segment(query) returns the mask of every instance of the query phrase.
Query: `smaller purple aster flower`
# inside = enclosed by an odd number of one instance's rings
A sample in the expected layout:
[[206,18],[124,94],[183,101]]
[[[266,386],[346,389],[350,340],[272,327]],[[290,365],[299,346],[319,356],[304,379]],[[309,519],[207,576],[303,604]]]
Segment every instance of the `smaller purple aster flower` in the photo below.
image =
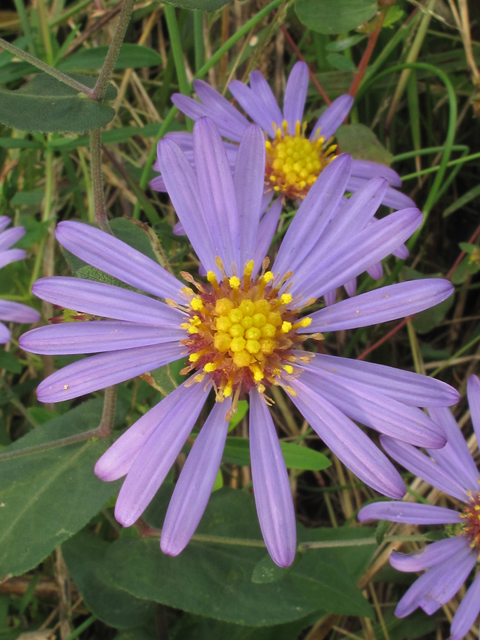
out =
[[[5,230],[11,221],[7,216],[0,216],[0,269],[10,263],[24,259],[27,253],[22,249],[10,249],[25,233],[24,227],[15,227],[8,230]],[[37,322],[40,318],[40,314],[35,310],[25,305],[16,302],[5,300],[0,300],[0,320],[8,322],[30,323]],[[6,344],[10,339],[11,335],[9,329],[0,321],[0,344]]]
[[[466,580],[479,559],[480,543],[480,474],[460,430],[448,408],[437,407],[429,409],[430,417],[442,428],[447,438],[447,444],[443,449],[427,450],[431,458],[409,445],[385,436],[381,436],[382,445],[389,455],[411,472],[464,504],[462,512],[437,506],[404,502],[380,502],[369,505],[360,510],[359,521],[378,519],[401,523],[424,525],[444,524],[449,525],[455,534],[412,554],[392,553],[389,560],[393,567],[404,572],[415,572],[428,569],[408,590],[399,603],[394,614],[400,618],[406,617],[419,607],[430,615],[434,613],[454,596]],[[480,573],[474,579],[454,616],[451,626],[451,640],[461,640],[473,625],[480,611]],[[480,380],[476,375],[468,379],[467,392],[473,425],[478,445],[480,441]]]
[[[308,68],[305,62],[297,62],[293,67],[289,76],[285,92],[282,112],[266,79],[257,70],[250,73],[250,87],[235,79],[228,86],[231,93],[250,118],[262,128],[266,141],[266,159],[264,167],[265,183],[265,207],[276,192],[282,199],[303,200],[321,173],[337,157],[339,152],[333,137],[352,107],[354,100],[349,94],[340,95],[325,111],[316,122],[309,136],[306,136],[307,123],[303,118],[309,80]],[[233,142],[225,142],[225,150],[233,170],[239,143],[249,124],[248,120],[224,97],[202,80],[194,80],[194,88],[201,102],[180,94],[173,94],[172,101],[181,111],[194,120],[206,115],[214,121],[223,137]],[[401,186],[401,179],[393,169],[377,163],[361,160],[353,160],[351,174],[345,191],[355,192],[369,180],[376,177],[385,177],[389,185],[382,199],[384,205],[397,209],[415,206],[409,197],[393,188]],[[192,134],[175,132],[166,136],[178,144],[194,165]],[[151,182],[152,189],[165,192],[165,184],[161,176]],[[160,171],[158,162],[153,168]]]

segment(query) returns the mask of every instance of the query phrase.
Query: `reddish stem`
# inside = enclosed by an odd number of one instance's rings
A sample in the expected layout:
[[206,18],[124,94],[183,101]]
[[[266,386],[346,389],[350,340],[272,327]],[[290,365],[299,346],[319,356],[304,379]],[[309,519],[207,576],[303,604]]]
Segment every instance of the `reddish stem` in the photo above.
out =
[[[285,26],[282,23],[281,27],[280,27],[285,37],[296,55],[301,61],[305,62],[303,57],[291,36]],[[331,102],[321,85],[313,73],[307,65],[310,78],[320,93],[328,106]]]
[[357,359],[362,360],[366,358],[371,352],[375,350],[385,342],[396,333],[404,326],[408,323],[407,322],[413,318],[413,316],[409,316],[405,318],[397,325],[378,341],[370,347],[363,352]]
[[[447,275],[446,274],[446,279],[450,280],[454,272],[458,266],[465,256],[466,252],[462,251],[457,258]],[[469,244],[473,243],[476,239],[477,237],[480,233],[480,225],[479,225],[471,237],[468,241]]]
[[377,17],[375,27],[369,37],[366,49],[365,50],[354,76],[348,93],[353,97],[355,97],[356,93],[363,78],[382,27],[386,15],[387,9],[386,7],[382,7],[380,13]]

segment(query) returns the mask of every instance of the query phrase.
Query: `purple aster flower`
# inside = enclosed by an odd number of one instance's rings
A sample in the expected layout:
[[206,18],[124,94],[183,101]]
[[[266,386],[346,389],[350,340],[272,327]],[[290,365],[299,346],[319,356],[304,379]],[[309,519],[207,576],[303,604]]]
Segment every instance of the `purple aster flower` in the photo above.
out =
[[[338,147],[332,142],[335,132],[348,114],[353,104],[353,98],[347,94],[336,99],[318,119],[309,137],[305,135],[307,123],[303,121],[304,109],[309,81],[308,66],[303,62],[297,62],[293,67],[288,80],[284,99],[283,114],[265,78],[257,70],[250,74],[250,87],[236,80],[229,84],[229,89],[245,112],[261,127],[266,138],[266,151],[264,167],[265,180],[262,213],[267,207],[275,193],[279,195],[268,214],[268,226],[275,230],[286,197],[301,203],[320,174],[338,155]],[[220,94],[203,81],[195,80],[194,86],[201,103],[181,94],[174,94],[171,101],[188,116],[195,120],[203,116],[211,117],[224,137],[239,143],[249,124],[248,120]],[[346,191],[354,192],[365,186],[371,178],[383,178],[385,186],[377,192],[378,205],[383,204],[396,209],[415,207],[415,203],[407,196],[391,187],[401,187],[401,179],[395,171],[381,164],[360,160],[352,160],[349,178],[344,187]],[[174,131],[166,136],[179,145],[194,167],[195,163],[192,134]],[[233,172],[238,150],[238,144],[224,142],[228,160]],[[373,279],[382,278],[383,269],[380,261],[368,267],[367,271]],[[408,258],[408,248],[401,242],[390,251],[400,259]],[[166,191],[164,177],[160,176],[152,180],[151,187],[158,191]],[[356,290],[356,277],[343,284],[348,296],[354,295]],[[337,289],[325,293],[326,304],[334,304]],[[183,234],[184,229],[180,221],[174,228],[174,233]],[[338,212],[345,206],[345,201],[339,201]],[[160,162],[156,161],[154,168],[160,172]],[[376,219],[372,216],[368,224],[373,224]]]
[[[25,233],[24,227],[17,227],[5,230],[11,221],[7,216],[0,216],[0,269],[10,263],[24,259],[27,253],[22,249],[10,249]],[[0,320],[7,322],[32,323],[40,320],[40,314],[35,310],[25,305],[19,303],[6,300],[0,300]],[[0,321],[0,344],[7,343],[10,339],[11,335],[9,329]]]
[[[480,475],[465,440],[450,411],[446,407],[429,408],[430,417],[441,426],[447,438],[447,444],[442,450],[427,450],[431,458],[411,446],[388,437],[381,436],[382,444],[389,455],[411,472],[464,504],[462,512],[437,506],[402,502],[381,502],[368,505],[359,512],[359,520],[381,519],[401,523],[430,525],[437,524],[449,525],[451,536],[412,554],[392,553],[389,561],[394,568],[406,572],[415,572],[428,569],[409,589],[398,604],[394,614],[400,618],[406,617],[420,606],[430,616],[455,595],[478,561],[480,542]],[[451,627],[451,640],[459,640],[467,634],[480,612],[480,573],[473,581],[454,616]],[[467,391],[473,425],[478,445],[480,441],[480,379],[472,375],[468,380]]]
[[267,391],[272,385],[281,386],[332,451],[365,482],[390,497],[401,497],[405,491],[402,479],[390,461],[352,420],[420,446],[442,447],[446,440],[437,425],[421,411],[420,406],[447,406],[458,401],[458,393],[442,382],[388,367],[302,351],[302,342],[310,335],[321,340],[320,332],[359,327],[403,317],[437,304],[453,292],[450,282],[433,279],[396,284],[369,292],[304,316],[304,308],[333,287],[356,276],[410,236],[422,221],[420,211],[412,208],[391,214],[367,230],[362,222],[374,214],[369,183],[346,203],[341,222],[329,224],[350,175],[351,157],[342,155],[329,165],[312,187],[289,228],[272,268],[258,247],[269,247],[266,226],[260,219],[265,151],[263,133],[258,125],[249,125],[240,144],[233,174],[220,136],[212,120],[203,117],[194,126],[195,171],[182,150],[170,138],[161,141],[161,168],[173,205],[207,274],[207,282],[196,282],[190,274],[181,273],[189,287],[144,255],[114,237],[80,222],[60,222],[55,233],[59,242],[75,256],[153,297],[103,283],[64,277],[42,278],[33,285],[35,294],[51,303],[96,317],[88,322],[58,324],[33,330],[21,338],[22,347],[37,354],[96,353],[45,378],[36,391],[42,403],[66,400],[124,381],[186,356],[188,379],[125,432],[97,463],[95,473],[107,482],[126,476],[115,509],[116,520],[129,527],[139,518],[165,478],[213,390],[215,403],[195,442],[175,488],[162,531],[161,549],[172,556],[180,553],[193,535],[208,501],[219,466],[227,432],[227,422],[241,396],[249,396],[250,448],[255,499],[261,528],[269,552],[277,565],[288,566],[294,559],[296,547],[295,519],[287,472],[270,412]]

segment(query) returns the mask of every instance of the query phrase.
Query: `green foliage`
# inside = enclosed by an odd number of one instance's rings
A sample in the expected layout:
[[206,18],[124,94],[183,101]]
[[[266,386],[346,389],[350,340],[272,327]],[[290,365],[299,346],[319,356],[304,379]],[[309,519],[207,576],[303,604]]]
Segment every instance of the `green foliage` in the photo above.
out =
[[[115,112],[113,108],[105,104],[96,102],[79,93],[74,89],[47,74],[39,74],[21,88],[15,91],[0,89],[0,122],[9,127],[24,131],[45,132],[63,132],[80,133],[104,126],[114,118]],[[91,79],[86,82],[84,77],[71,74],[71,76],[88,86],[92,85]],[[110,91],[106,99],[111,99],[112,91]]]
[[[319,452],[303,446],[291,443],[281,442],[280,444],[287,468],[317,471],[325,469],[329,467],[331,463],[327,457]],[[223,462],[231,464],[244,465],[250,465],[249,442],[248,438],[232,437],[228,436],[223,456]]]
[[324,34],[338,34],[347,32],[361,25],[374,17],[377,11],[378,7],[376,0],[325,0],[297,0],[295,7],[297,15],[300,20],[305,26],[314,31]]
[[169,4],[186,9],[203,11],[210,12],[214,11],[222,7],[230,2],[232,0],[166,0],[166,4]]
[[[161,55],[153,49],[143,46],[135,44],[123,44],[118,57],[115,63],[115,70],[130,68],[151,67],[160,65],[162,61]],[[107,45],[88,49],[83,49],[65,59],[56,67],[63,72],[70,72],[101,69],[103,65],[108,49]]]
[[362,124],[359,123],[350,125],[341,125],[335,134],[342,152],[350,154],[355,159],[375,162],[389,166],[392,161],[392,155],[380,142],[377,137],[369,128]]
[[331,53],[327,55],[327,59],[330,64],[341,71],[350,72],[354,72],[356,68],[355,65],[351,59],[344,55],[339,53]]
[[[113,436],[102,440],[93,439],[63,447],[51,449],[0,462],[1,509],[0,528],[0,575],[18,575],[33,568],[59,545],[80,530],[103,506],[118,489],[118,483],[104,483],[93,474],[94,464],[113,441]],[[40,444],[47,443],[97,427],[101,418],[102,400],[91,400],[65,414],[46,423],[40,428],[27,434],[1,452],[9,452]]]

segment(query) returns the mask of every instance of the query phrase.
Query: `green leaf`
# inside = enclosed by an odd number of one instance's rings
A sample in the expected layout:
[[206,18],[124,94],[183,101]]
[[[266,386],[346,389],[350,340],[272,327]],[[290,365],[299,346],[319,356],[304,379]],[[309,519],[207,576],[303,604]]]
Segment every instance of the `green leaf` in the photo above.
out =
[[327,55],[327,59],[330,64],[341,71],[350,72],[355,72],[356,67],[352,60],[346,56],[342,54],[338,53],[331,53]]
[[298,18],[303,24],[314,31],[324,34],[335,34],[344,33],[357,27],[374,17],[378,9],[377,2],[373,0],[297,0],[295,7]]
[[265,584],[279,581],[286,577],[301,558],[297,556],[296,561],[289,567],[283,568],[276,565],[273,561],[268,553],[256,564],[252,576],[252,582],[256,584]]
[[470,261],[469,256],[466,256],[459,265],[454,272],[451,279],[453,284],[456,285],[462,284],[464,282],[471,276],[480,271],[480,266],[477,264],[472,264]]
[[[94,464],[113,441],[113,437],[102,439],[94,439],[0,462],[0,575],[20,575],[36,566],[60,544],[80,530],[103,506],[119,488],[119,483],[104,483],[93,474]],[[65,414],[46,423],[1,451],[2,453],[52,441],[94,428],[99,424],[102,412],[102,399],[86,402]]]
[[11,206],[39,206],[42,202],[45,195],[43,190],[32,190],[30,191],[18,191],[10,201]]
[[240,400],[237,405],[237,411],[233,415],[229,423],[228,432],[231,432],[240,422],[245,416],[248,411],[249,405],[247,400]]
[[336,40],[327,44],[325,47],[326,50],[330,52],[340,52],[352,47],[356,44],[362,40],[366,38],[366,35],[358,34],[340,40]]
[[[159,53],[151,48],[135,44],[122,44],[119,55],[115,63],[114,69],[118,70],[130,68],[151,67],[161,65],[162,59]],[[60,62],[57,68],[65,72],[101,69],[108,51],[108,46],[100,46],[87,49],[83,49]]]
[[342,151],[351,155],[355,159],[375,162],[389,166],[391,163],[393,156],[380,142],[376,136],[369,128],[362,124],[357,123],[350,125],[341,125],[337,130],[335,135]]
[[159,263],[158,258],[152,246],[152,242],[151,237],[148,231],[148,226],[137,223],[130,219],[122,218],[116,218],[110,222],[111,229],[116,237],[139,251],[150,258],[155,262]]
[[105,283],[108,284],[130,290],[136,290],[123,282],[112,276],[96,268],[89,265],[86,265],[81,267],[75,272],[75,276],[82,279]]
[[415,315],[412,322],[414,328],[418,333],[423,334],[427,333],[444,321],[446,315],[452,306],[454,301],[454,295],[451,296],[439,304]]
[[0,140],[0,148],[11,149],[22,148],[20,149],[29,148],[42,148],[42,145],[35,141],[23,139],[7,137],[2,137]]
[[[188,612],[242,625],[261,626],[285,623],[300,619],[321,609],[337,614],[371,616],[371,608],[355,585],[355,580],[330,548],[310,551],[302,555],[298,563],[282,581],[266,584],[253,584],[251,578],[255,568],[265,555],[265,548],[205,543],[193,540],[178,557],[162,555],[157,540],[124,538],[114,542],[107,552],[105,570],[120,588],[137,597],[156,601]],[[198,529],[198,533],[210,535],[261,540],[261,536],[253,496],[239,491],[224,488],[213,493]],[[145,514],[145,521],[152,526],[162,526],[164,506],[157,510],[155,516]],[[300,527],[300,535],[304,538],[312,533]],[[168,491],[162,491],[162,499],[165,504]]]
[[23,367],[16,357],[11,353],[0,349],[0,369],[4,369],[9,372],[14,373],[21,373]]
[[103,567],[106,554],[109,547],[109,543],[90,534],[80,532],[62,545],[62,552],[69,571],[87,607],[101,620],[111,627],[122,629],[139,626],[146,623],[149,618],[153,617],[156,607],[154,603],[138,599],[119,589],[105,573]]
[[164,0],[164,3],[191,10],[197,10],[211,12],[216,10],[222,7],[232,0]]
[[[287,468],[303,470],[321,470],[329,467],[331,463],[327,457],[321,453],[312,449],[291,443],[280,442],[280,444]],[[224,451],[223,458],[224,463],[246,466],[250,465],[249,442],[248,438],[228,437]]]
[[480,196],[480,185],[477,185],[471,189],[464,194],[448,207],[443,213],[443,217],[446,217],[450,215],[479,196]]
[[186,365],[185,359],[181,359],[169,364],[165,365],[142,376],[143,379],[165,396],[173,391],[185,380],[184,376],[180,375],[180,372]]
[[[71,87],[61,82],[48,74],[38,74],[23,87],[15,91],[0,89],[0,122],[11,128],[27,131],[50,132],[63,132],[80,133],[104,126],[114,118],[115,112],[113,108],[105,104],[96,102],[87,98]],[[80,76],[70,75],[89,87],[94,85],[96,79],[86,76]],[[112,99],[112,89],[107,94],[107,99]]]

